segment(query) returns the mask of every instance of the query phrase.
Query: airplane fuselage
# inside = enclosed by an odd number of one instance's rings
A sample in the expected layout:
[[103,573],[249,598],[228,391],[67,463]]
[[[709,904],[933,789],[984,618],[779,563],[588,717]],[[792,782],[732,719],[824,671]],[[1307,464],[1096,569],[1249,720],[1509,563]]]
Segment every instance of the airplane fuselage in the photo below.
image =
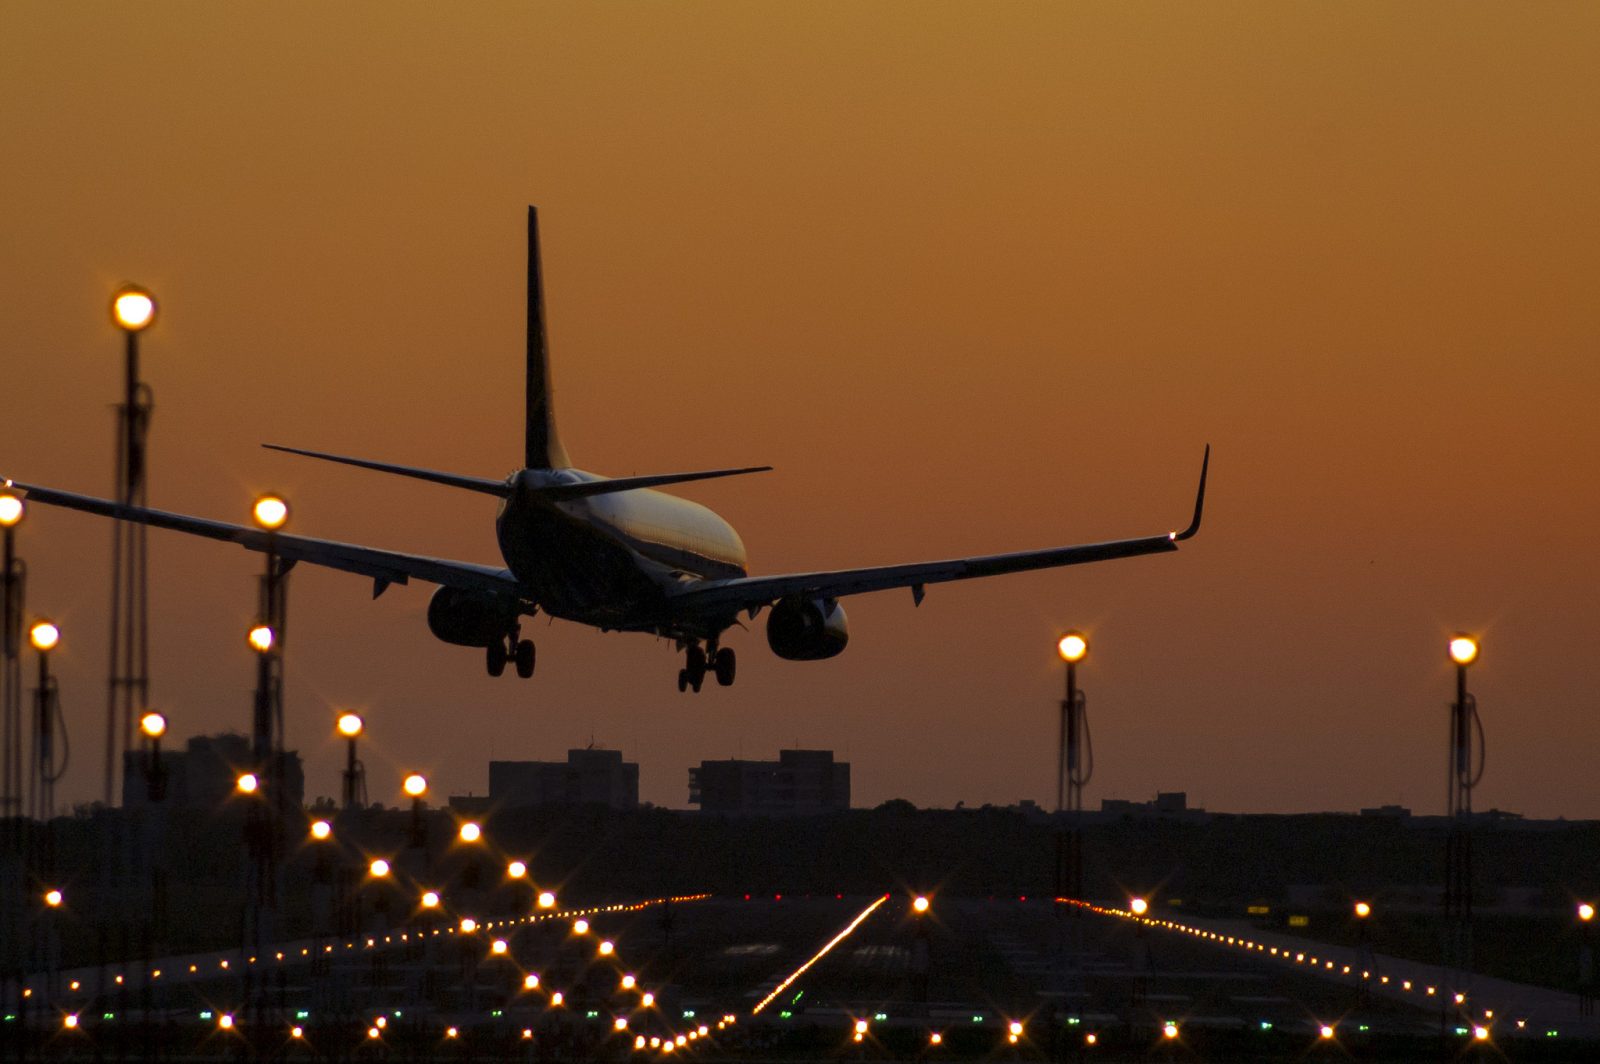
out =
[[623,630],[653,630],[672,635],[699,636],[704,633],[680,629],[684,619],[670,617],[665,608],[669,591],[688,582],[746,577],[746,550],[735,529],[706,506],[646,488],[559,502],[542,498],[539,489],[554,485],[601,482],[608,478],[575,469],[549,470],[524,469],[510,478],[511,493],[502,504],[497,520],[497,536],[504,561],[532,600],[549,615],[605,628]]

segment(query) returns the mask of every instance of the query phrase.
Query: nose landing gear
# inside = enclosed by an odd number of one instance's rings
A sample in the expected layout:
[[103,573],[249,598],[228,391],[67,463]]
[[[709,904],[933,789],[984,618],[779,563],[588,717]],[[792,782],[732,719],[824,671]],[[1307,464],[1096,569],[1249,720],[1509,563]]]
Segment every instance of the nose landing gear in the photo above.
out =
[[532,678],[536,664],[536,648],[530,640],[518,640],[519,629],[514,628],[504,639],[490,643],[486,650],[486,670],[491,677],[498,677],[502,675],[508,662],[514,664],[518,676],[524,679]]
[[705,650],[697,642],[687,646],[685,665],[678,673],[678,691],[684,692],[692,688],[696,693],[700,691],[708,671],[712,673],[720,686],[731,686],[736,676],[736,657],[732,648],[718,648],[713,640]]

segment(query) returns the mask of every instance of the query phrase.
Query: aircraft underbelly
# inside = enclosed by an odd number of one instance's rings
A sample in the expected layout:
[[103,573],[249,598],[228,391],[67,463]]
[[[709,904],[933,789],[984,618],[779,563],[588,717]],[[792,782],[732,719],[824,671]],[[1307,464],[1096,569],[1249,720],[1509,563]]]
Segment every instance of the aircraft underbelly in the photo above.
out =
[[544,612],[560,618],[603,627],[623,628],[639,626],[659,612],[664,599],[661,589],[641,570],[637,557],[623,545],[601,531],[549,508],[540,512],[516,514],[508,510],[499,523],[499,536],[506,563]]

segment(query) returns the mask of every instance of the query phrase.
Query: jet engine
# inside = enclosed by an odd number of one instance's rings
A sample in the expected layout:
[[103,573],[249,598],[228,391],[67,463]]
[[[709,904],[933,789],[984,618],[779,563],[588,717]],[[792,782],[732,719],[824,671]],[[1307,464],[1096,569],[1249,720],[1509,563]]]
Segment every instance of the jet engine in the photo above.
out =
[[516,609],[512,603],[492,595],[442,586],[433,593],[427,612],[428,625],[433,635],[444,642],[463,646],[484,647],[505,639],[516,620]]
[[772,651],[779,657],[790,660],[821,660],[841,653],[848,642],[847,620],[845,612],[835,599],[784,598],[772,607],[767,624],[767,638]]

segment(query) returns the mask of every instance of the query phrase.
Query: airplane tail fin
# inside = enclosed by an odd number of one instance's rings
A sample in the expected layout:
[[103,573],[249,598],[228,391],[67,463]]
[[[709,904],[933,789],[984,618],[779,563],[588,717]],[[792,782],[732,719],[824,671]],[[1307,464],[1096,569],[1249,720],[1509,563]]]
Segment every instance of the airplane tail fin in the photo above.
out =
[[556,431],[548,357],[537,208],[528,207],[527,319],[526,357],[525,466],[534,469],[568,468],[571,463]]

